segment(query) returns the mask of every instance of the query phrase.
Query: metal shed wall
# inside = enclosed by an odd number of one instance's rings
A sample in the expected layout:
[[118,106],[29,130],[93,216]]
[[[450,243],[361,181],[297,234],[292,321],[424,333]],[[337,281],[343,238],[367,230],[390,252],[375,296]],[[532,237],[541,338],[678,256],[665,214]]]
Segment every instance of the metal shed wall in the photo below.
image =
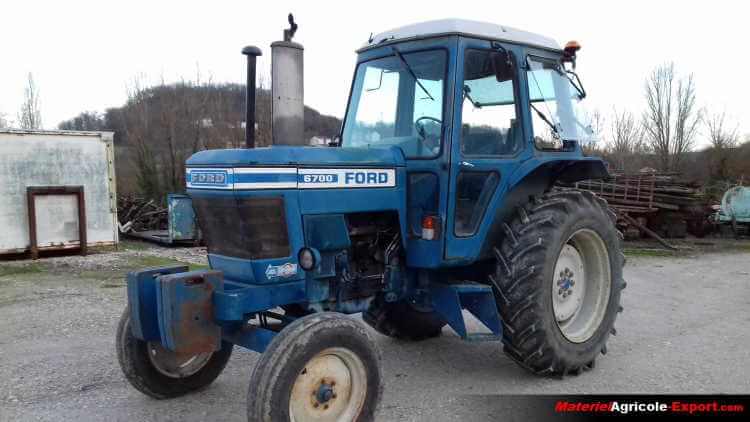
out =
[[[0,253],[14,253],[27,251],[30,247],[27,196],[27,187],[40,186],[84,186],[87,246],[114,245],[118,240],[114,167],[113,132],[34,131],[16,130],[0,130]],[[65,241],[71,233],[77,233],[76,207],[75,202],[61,198],[45,207],[45,203],[55,198],[37,199],[37,228],[40,250],[71,247],[79,242]]]

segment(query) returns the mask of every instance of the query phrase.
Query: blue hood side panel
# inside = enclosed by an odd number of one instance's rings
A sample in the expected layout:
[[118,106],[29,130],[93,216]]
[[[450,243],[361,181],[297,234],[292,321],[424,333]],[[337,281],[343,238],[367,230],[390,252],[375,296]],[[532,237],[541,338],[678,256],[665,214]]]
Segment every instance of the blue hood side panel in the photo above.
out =
[[398,213],[402,237],[403,247],[408,235],[406,217],[406,172],[404,168],[396,168],[396,186],[389,188],[365,188],[343,189],[311,189],[299,190],[299,204],[300,210],[304,215],[325,214],[340,214],[383,211],[394,211]]

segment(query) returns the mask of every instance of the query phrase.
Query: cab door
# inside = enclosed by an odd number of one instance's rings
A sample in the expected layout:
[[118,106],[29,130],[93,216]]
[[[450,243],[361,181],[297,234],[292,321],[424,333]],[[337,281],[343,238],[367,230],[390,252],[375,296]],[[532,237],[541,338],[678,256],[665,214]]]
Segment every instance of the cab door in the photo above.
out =
[[526,141],[528,128],[524,127],[522,96],[526,93],[520,89],[522,74],[518,70],[521,54],[520,48],[492,41],[461,39],[457,64],[454,109],[454,123],[452,136],[448,207],[446,226],[444,257],[447,261],[458,264],[471,262],[477,258],[482,244],[494,216],[494,210],[499,204],[510,174],[532,154]]

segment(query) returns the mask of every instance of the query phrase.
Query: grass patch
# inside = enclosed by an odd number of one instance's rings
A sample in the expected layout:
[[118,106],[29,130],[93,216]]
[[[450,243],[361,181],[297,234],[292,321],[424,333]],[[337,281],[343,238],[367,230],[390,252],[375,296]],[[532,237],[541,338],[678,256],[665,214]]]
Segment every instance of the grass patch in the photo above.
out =
[[95,281],[102,281],[101,288],[118,288],[125,285],[125,279],[128,272],[141,270],[149,268],[179,266],[187,266],[189,271],[203,270],[210,268],[206,265],[196,264],[192,264],[169,258],[148,255],[129,257],[126,262],[117,269],[103,269],[82,271],[78,275],[79,278]]
[[97,254],[109,253],[116,252],[116,247],[112,245],[107,245],[109,246],[98,246],[90,247],[86,250],[88,255]]
[[186,265],[181,262],[174,259],[150,255],[141,255],[128,260],[128,266],[136,268],[157,267],[169,266],[178,265]]
[[135,269],[154,267],[177,266],[181,266],[186,265],[190,271],[202,270],[209,269],[209,266],[204,264],[195,264],[183,262],[175,259],[161,257],[148,255],[139,256],[129,260],[128,267]]
[[40,265],[35,263],[23,265],[0,265],[0,277],[8,276],[13,275],[17,275],[39,273],[43,272],[44,268]]
[[669,257],[676,256],[676,252],[664,249],[638,248],[626,248],[622,251],[626,256],[637,257]]
[[746,252],[750,252],[750,243],[736,243],[738,244],[734,244],[730,245],[728,249],[736,251]]
[[143,251],[149,249],[149,245],[145,242],[134,240],[121,240],[117,248],[122,251]]

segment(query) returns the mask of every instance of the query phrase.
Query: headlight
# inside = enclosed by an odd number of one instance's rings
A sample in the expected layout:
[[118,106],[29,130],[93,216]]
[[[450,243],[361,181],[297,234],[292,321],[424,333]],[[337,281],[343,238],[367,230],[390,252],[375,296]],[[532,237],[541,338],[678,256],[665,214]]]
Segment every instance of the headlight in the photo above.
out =
[[308,271],[314,270],[317,266],[320,259],[320,256],[318,251],[312,248],[305,247],[300,250],[298,256],[298,261],[300,266],[303,270]]

